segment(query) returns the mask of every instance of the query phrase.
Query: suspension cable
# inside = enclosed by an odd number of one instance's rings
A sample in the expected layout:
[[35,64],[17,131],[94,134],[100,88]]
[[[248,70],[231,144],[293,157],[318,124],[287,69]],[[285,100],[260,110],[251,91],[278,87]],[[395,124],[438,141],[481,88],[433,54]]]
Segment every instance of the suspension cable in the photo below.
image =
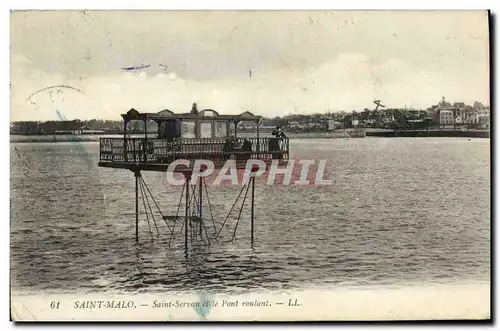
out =
[[[188,214],[189,214],[189,213],[191,209],[191,198],[188,202],[186,199],[185,204],[185,208],[186,206],[187,205]],[[183,220],[181,223],[181,227],[179,233],[182,233],[184,228],[185,223]],[[190,217],[188,216],[190,215],[185,215],[185,217]],[[185,188],[189,190],[189,187]],[[184,194],[184,189],[183,192]]]
[[181,203],[182,202],[184,193],[185,185],[184,186],[183,184],[182,189],[179,202],[178,205],[178,207],[176,213],[176,217],[177,219],[179,214]]
[[216,234],[217,231],[214,218],[212,212],[211,204],[210,201],[208,192],[207,185],[205,181],[203,181],[204,183],[205,190],[207,198],[208,205],[210,213],[210,214],[212,221],[214,230],[214,234]]
[[[154,224],[157,230],[159,237],[159,233],[158,228],[156,224],[156,220],[153,213],[152,208],[147,195],[146,196],[146,200],[150,209],[151,214],[153,219]],[[158,210],[163,220],[171,233],[173,230],[165,219],[165,218],[162,213],[158,206],[157,204],[157,206]],[[156,203],[154,200],[154,197],[152,196],[150,191],[148,190],[149,194],[150,193],[152,200]],[[143,184],[147,189],[147,186],[145,182],[143,180]]]
[[[144,181],[143,177],[141,177],[142,181],[142,184],[147,190],[159,212],[161,217],[165,223],[171,233],[173,230],[168,223],[165,218],[159,207],[159,206],[156,202],[152,193],[149,189],[146,182]],[[146,194],[146,198],[153,220],[155,226],[159,237],[159,231],[156,222],[156,220],[153,213],[152,208],[147,195]]]
[[198,199],[196,199],[194,198],[197,198],[196,193],[196,185],[192,185],[192,192],[190,202],[190,206],[193,199],[195,203],[195,209],[196,207],[199,211],[199,206]]
[[153,195],[149,189],[149,188],[143,178],[141,176],[142,180],[142,181],[148,192],[152,198],[152,199],[160,214],[163,218],[163,215],[160,208],[159,207]]
[[[175,229],[177,222],[180,219],[178,218],[181,205],[181,204],[183,200],[185,185],[183,185],[179,201],[177,210],[176,212],[174,225],[169,240],[168,244],[169,246],[170,247],[172,239],[175,238]],[[182,230],[184,222],[181,222],[181,233],[182,231]]]
[[[195,210],[199,212],[197,212],[198,220],[201,224],[201,226],[205,226],[203,220],[200,216],[199,209],[200,211],[199,197],[197,193],[197,191],[198,185],[193,185],[192,188],[192,197],[191,201],[194,201],[195,205]],[[198,234],[198,224],[196,224],[194,228],[194,235],[196,241]],[[203,231],[200,226],[200,231],[199,235],[202,240]],[[193,212],[190,214],[193,215]]]
[[188,218],[188,222],[187,224],[189,231],[190,242],[192,243],[193,241],[193,233],[194,229],[193,228],[191,219]]
[[146,206],[144,194],[144,191],[142,185],[139,185],[140,187],[141,194],[143,201],[144,208],[148,225],[151,237],[152,241],[153,240],[153,236],[150,223],[149,220],[148,212]]
[[[205,234],[207,239],[208,245],[210,245],[210,240],[208,234],[207,229],[205,225],[205,222],[202,221],[202,225],[204,230],[205,230]],[[200,237],[203,238],[202,233],[203,235],[203,231],[201,231]]]
[[243,191],[246,187],[247,185],[245,184],[239,194],[237,198],[233,204],[229,212],[225,218],[222,225],[217,234],[215,238],[216,239],[217,239],[220,233],[224,227],[225,224],[232,211],[239,199]]
[[[150,204],[148,196],[145,191],[143,188],[144,192],[145,199],[150,211],[154,226],[155,226],[157,232],[157,236],[158,238],[160,234],[156,222],[153,211],[152,210],[151,204]],[[145,186],[144,182],[142,181],[140,181],[140,185]]]
[[[158,204],[154,198],[154,197],[146,183],[142,177],[141,175],[142,182],[146,188],[160,214],[162,218],[166,224],[170,231],[173,231],[173,229],[171,229],[164,216]],[[156,223],[155,224],[156,226]]]
[[[189,202],[188,204],[188,208],[189,212],[191,215],[186,215],[189,217],[193,216],[192,215],[191,211],[191,204],[196,193],[194,191],[195,191],[195,187],[193,187],[193,193],[190,196]],[[182,222],[181,228],[179,233],[182,233],[184,225],[184,222]],[[189,223],[191,224],[191,218]],[[194,199],[195,201],[196,203],[196,199]],[[188,230],[191,231],[191,229]]]
[[238,217],[234,230],[233,235],[231,240],[234,240],[238,226],[241,216],[243,208],[244,207],[247,196],[250,186],[251,185],[247,185],[247,188],[241,205]]

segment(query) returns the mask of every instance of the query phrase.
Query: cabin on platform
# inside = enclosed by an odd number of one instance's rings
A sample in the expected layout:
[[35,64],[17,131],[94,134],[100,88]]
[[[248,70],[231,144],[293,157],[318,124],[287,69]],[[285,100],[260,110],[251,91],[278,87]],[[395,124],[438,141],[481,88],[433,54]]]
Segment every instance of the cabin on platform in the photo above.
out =
[[[175,138],[202,139],[213,138],[224,138],[229,136],[232,131],[236,137],[238,124],[243,121],[251,121],[257,123],[257,137],[259,134],[259,127],[262,120],[262,116],[256,116],[248,111],[238,115],[221,115],[216,111],[212,109],[207,109],[197,112],[196,105],[195,103],[191,112],[187,113],[176,114],[167,109],[161,111],[157,113],[140,113],[134,109],[129,110],[127,113],[122,115],[124,122],[124,134],[127,135],[127,124],[132,121],[143,121],[146,127],[148,121],[156,121],[158,129],[156,138],[171,140]],[[147,138],[147,132],[145,132],[145,138]]]
[[[99,166],[118,168],[136,168],[140,165],[140,170],[153,170],[164,171],[168,165],[177,159],[207,159],[216,162],[232,159],[243,161],[250,159],[258,159],[269,161],[274,159],[283,160],[288,160],[289,143],[287,138],[283,137],[263,138],[259,137],[259,127],[263,118],[247,111],[238,115],[223,115],[212,109],[198,110],[194,103],[191,112],[176,114],[170,110],[166,109],[156,113],[141,113],[135,109],[130,109],[127,113],[122,115],[124,123],[123,128],[123,138],[100,138],[100,157]],[[128,123],[134,121],[142,121],[147,129],[147,123],[154,120],[157,124],[157,134],[152,136],[146,131],[139,137],[133,136],[127,130]],[[238,124],[243,121],[251,121],[255,123],[257,129],[255,137],[238,137]]]

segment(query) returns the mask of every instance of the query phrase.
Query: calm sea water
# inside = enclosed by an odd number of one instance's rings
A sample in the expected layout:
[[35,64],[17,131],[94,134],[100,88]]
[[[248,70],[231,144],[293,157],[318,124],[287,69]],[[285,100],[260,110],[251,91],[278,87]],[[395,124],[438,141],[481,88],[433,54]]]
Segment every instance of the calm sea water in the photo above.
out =
[[[194,247],[186,257],[180,235],[171,249],[167,245],[169,234],[165,225],[158,222],[158,233],[152,224],[153,241],[143,214],[140,226],[140,244],[135,244],[134,176],[130,171],[98,168],[98,143],[35,143],[11,144],[11,281],[13,289],[29,292],[42,290],[50,292],[98,291],[125,292],[205,290],[236,292],[251,290],[304,288],[310,286],[365,286],[468,282],[483,283],[490,281],[490,193],[489,140],[481,139],[427,138],[367,139],[345,139],[290,140],[291,157],[326,159],[331,186],[268,186],[258,184],[256,188],[255,245],[250,248],[248,212],[243,214],[235,242],[218,242],[206,247]],[[165,173],[145,173],[144,177],[165,214],[175,214],[181,188],[166,185]],[[221,222],[242,187],[209,188],[215,219]],[[231,235],[235,219],[228,221]]]

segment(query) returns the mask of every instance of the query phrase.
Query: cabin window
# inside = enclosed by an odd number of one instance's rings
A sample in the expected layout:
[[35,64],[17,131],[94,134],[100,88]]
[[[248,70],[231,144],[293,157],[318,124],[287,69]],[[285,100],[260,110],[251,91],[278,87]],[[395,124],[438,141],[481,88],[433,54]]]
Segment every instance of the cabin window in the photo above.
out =
[[228,136],[227,131],[227,122],[220,121],[216,121],[215,124],[215,137],[226,137]]
[[185,138],[196,138],[196,123],[193,121],[183,121],[182,124],[182,129],[183,127],[182,133],[182,137]]
[[216,113],[212,110],[205,110],[203,111],[202,112],[202,116],[211,117],[216,116]]
[[233,122],[230,122],[229,125],[229,135],[236,135],[236,134],[237,128],[236,130],[237,124]]
[[212,123],[210,122],[200,122],[200,138],[211,138],[212,136]]
[[158,128],[158,137],[160,138],[164,138],[166,135],[166,122],[163,121],[159,123]]
[[158,123],[158,138],[167,139],[177,138],[180,137],[181,133],[180,126],[180,122],[179,122],[175,120],[163,120]]

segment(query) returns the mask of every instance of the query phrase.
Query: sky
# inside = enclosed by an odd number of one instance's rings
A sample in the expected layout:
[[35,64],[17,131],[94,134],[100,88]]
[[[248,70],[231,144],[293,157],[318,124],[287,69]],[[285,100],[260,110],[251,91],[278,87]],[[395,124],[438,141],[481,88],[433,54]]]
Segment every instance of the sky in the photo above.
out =
[[[451,102],[462,101],[472,105],[475,100],[489,105],[489,33],[487,11],[174,11],[13,11],[10,16],[11,52],[11,120],[58,120],[58,111],[67,119],[98,119],[121,120],[120,115],[133,108],[141,112],[156,112],[167,109],[177,112],[188,112],[195,101],[200,109],[212,108],[223,114],[237,114],[247,111],[267,117],[312,113],[374,109],[373,100],[378,99],[387,107],[424,109],[439,102],[444,95]],[[134,71],[122,68],[149,66]]]

